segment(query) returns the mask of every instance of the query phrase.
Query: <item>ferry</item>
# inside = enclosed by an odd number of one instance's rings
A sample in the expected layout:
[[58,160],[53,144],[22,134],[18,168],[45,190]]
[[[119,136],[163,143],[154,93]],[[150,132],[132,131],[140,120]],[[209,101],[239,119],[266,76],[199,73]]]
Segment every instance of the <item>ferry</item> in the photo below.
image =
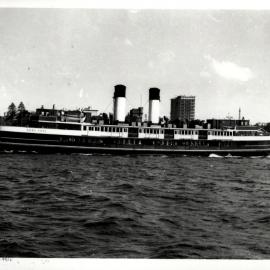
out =
[[18,126],[1,124],[0,129],[0,151],[15,151],[46,153],[88,153],[123,154],[154,154],[197,155],[242,156],[266,156],[270,154],[270,134],[262,129],[253,126],[241,127],[237,126],[217,129],[209,127],[201,128],[176,127],[172,125],[162,126],[159,123],[159,109],[160,97],[158,88],[150,88],[149,93],[149,119],[148,123],[133,123],[132,125],[125,123],[125,104],[126,100],[125,96],[126,88],[122,85],[116,85],[114,95],[114,124],[104,124],[102,121],[95,123],[85,121],[85,115],[75,121],[70,117],[59,115],[55,117],[48,117],[40,115],[36,121],[32,121],[22,126]]

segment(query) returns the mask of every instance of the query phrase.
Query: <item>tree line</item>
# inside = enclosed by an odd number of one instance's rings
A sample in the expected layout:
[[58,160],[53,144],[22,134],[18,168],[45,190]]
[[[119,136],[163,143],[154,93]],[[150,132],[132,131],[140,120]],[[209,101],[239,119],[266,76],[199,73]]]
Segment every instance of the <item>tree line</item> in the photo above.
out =
[[21,113],[25,111],[26,111],[26,109],[24,103],[22,102],[19,103],[18,108],[16,106],[13,101],[8,107],[8,112],[7,110],[6,116],[9,118],[14,118],[16,114]]
[[24,103],[22,102],[20,102],[17,108],[13,101],[8,107],[8,109],[6,113],[5,114],[4,120],[8,123],[11,124],[17,124],[21,125],[22,124],[29,119],[30,114],[26,109]]

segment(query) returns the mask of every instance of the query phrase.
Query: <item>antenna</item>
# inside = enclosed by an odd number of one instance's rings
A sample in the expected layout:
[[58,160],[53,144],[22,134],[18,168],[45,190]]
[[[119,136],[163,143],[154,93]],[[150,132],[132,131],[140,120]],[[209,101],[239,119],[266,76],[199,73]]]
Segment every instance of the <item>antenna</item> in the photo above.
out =
[[241,108],[239,106],[239,115],[238,120],[241,120]]
[[104,112],[108,111],[107,110],[113,103],[111,100],[110,102],[103,111]]

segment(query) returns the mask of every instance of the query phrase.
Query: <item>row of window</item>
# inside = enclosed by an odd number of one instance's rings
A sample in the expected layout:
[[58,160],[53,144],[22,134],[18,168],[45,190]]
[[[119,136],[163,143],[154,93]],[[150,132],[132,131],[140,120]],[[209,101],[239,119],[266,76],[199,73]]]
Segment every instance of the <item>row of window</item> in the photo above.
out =
[[[110,132],[128,132],[128,128],[115,127],[97,126],[89,126],[89,131],[93,131]],[[138,131],[139,133],[154,134],[164,134],[164,130],[158,129],[144,129],[140,128]],[[88,127],[84,126],[83,130],[87,130],[87,128]]]
[[[89,126],[89,131],[113,132],[120,133],[124,132],[127,133],[129,128],[117,127],[95,126]],[[245,136],[258,135],[256,132],[245,132],[237,133],[237,135],[235,131],[208,131],[208,135],[219,136],[230,136],[243,135],[241,136],[247,135]],[[138,131],[139,133],[148,134],[164,134],[164,129],[143,128],[139,128]],[[174,130],[174,134],[185,135],[198,135],[198,131],[196,130]],[[87,126],[84,126],[83,129],[87,131]]]
[[140,128],[139,131],[139,133],[150,134],[164,134],[164,130],[160,129],[156,129]]
[[262,132],[254,131],[239,131],[235,134],[238,136],[262,136],[263,134]]
[[192,130],[174,130],[174,134],[187,135],[198,135],[198,131]]
[[208,135],[219,136],[235,136],[235,132],[229,131],[212,131],[210,132],[209,130]]
[[262,135],[262,133],[255,131],[236,131],[238,132],[232,131],[210,131],[209,130],[208,135],[221,136],[257,136]]
[[[89,131],[93,131],[110,132],[128,132],[128,130],[127,128],[115,127],[94,126],[90,126],[89,129]],[[139,133],[148,134],[164,134],[164,130],[162,129],[144,128],[139,128],[138,131]],[[185,135],[198,134],[198,132],[197,131],[189,130],[176,130],[175,129],[174,134],[181,134]],[[84,130],[87,130],[87,128],[88,127],[84,126]]]
[[[90,126],[89,129],[89,131],[94,131],[109,132],[118,132],[116,133],[123,132],[127,132],[128,130],[127,128],[115,127],[108,127],[100,126],[102,127],[97,126],[93,127],[95,126]],[[88,127],[84,126],[84,130],[88,129],[86,128]]]

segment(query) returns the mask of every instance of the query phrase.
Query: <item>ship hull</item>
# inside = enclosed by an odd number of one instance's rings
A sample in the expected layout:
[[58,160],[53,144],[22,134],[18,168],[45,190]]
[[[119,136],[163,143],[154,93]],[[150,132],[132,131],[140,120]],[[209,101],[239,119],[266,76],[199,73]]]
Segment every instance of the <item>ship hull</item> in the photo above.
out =
[[158,154],[173,155],[183,155],[204,156],[208,156],[214,154],[225,156],[231,155],[232,156],[265,156],[270,155],[270,148],[264,149],[195,149],[177,149],[145,148],[119,147],[116,148],[112,147],[93,147],[81,146],[59,145],[44,144],[14,143],[0,142],[0,150],[5,152],[6,151],[24,152],[33,153],[92,153],[125,155],[126,154],[153,154],[160,155]]
[[17,132],[6,132],[0,131],[0,151],[22,151],[44,153],[91,153],[114,154],[155,154],[178,155],[202,155],[209,156],[210,154],[240,156],[265,156],[270,154],[270,140],[236,141],[214,140],[216,141],[204,140],[158,140],[150,139],[140,140],[137,138],[120,138],[100,137],[72,136],[54,135]]

